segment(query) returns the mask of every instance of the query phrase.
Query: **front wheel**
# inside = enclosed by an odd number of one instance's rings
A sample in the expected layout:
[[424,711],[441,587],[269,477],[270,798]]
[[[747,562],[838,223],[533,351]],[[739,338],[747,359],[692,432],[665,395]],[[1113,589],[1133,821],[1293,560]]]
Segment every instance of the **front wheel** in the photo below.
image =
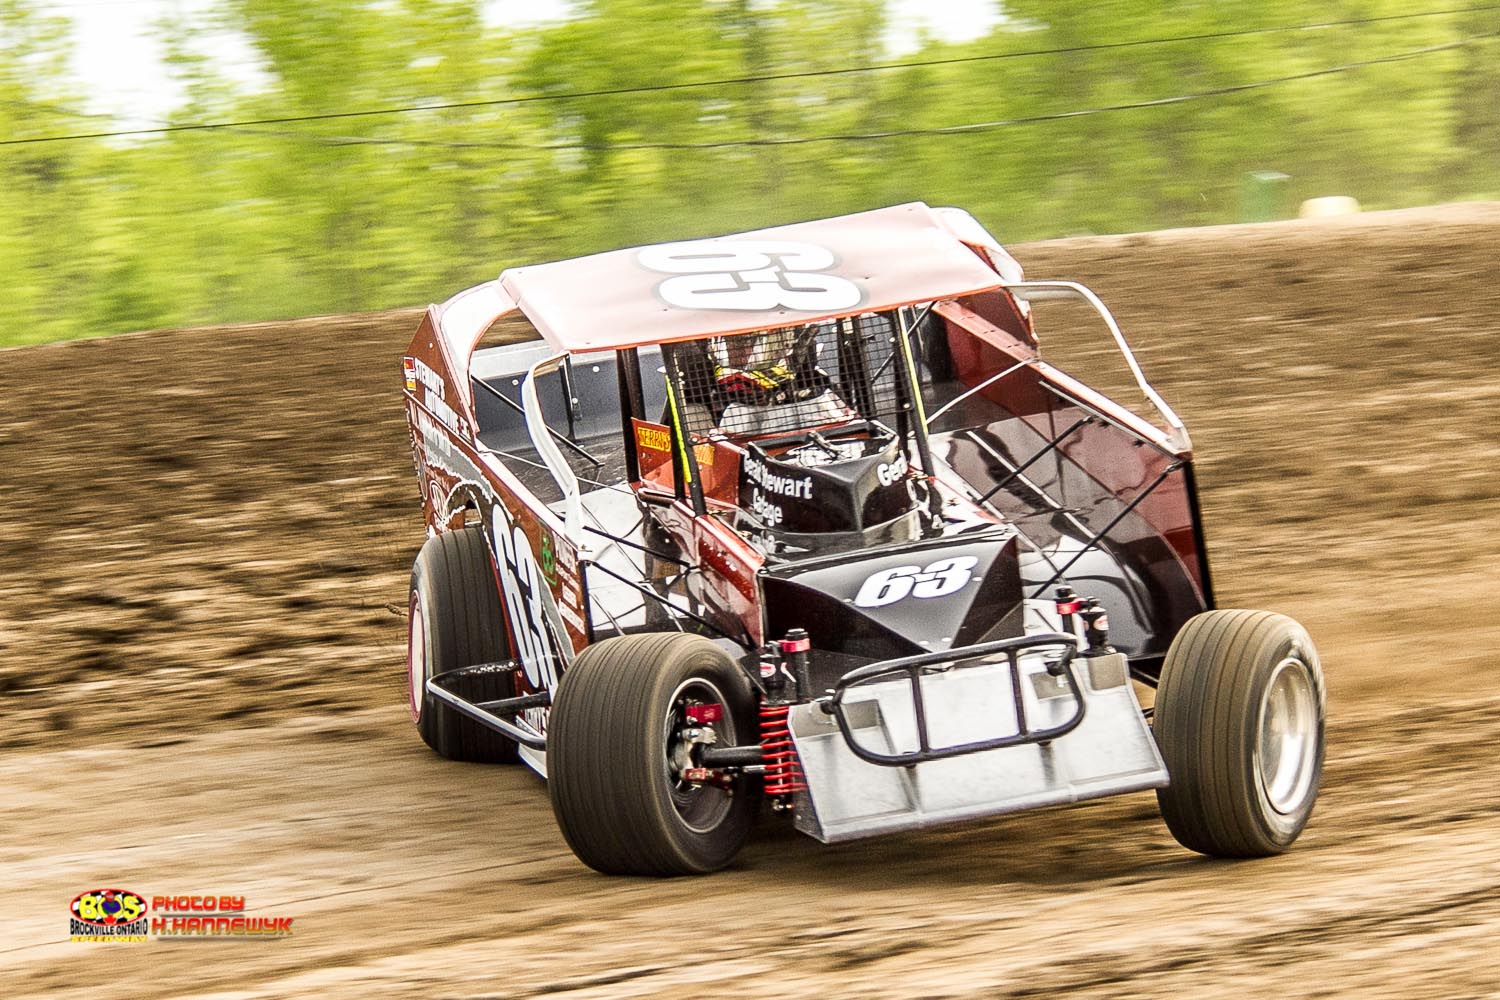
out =
[[[708,873],[728,865],[745,841],[758,808],[758,790],[751,779],[737,776],[724,786],[683,781],[682,771],[693,764],[694,748],[710,742],[725,746],[756,742],[755,701],[747,679],[728,654],[705,638],[681,632],[613,637],[586,648],[564,675],[554,697],[548,731],[547,771],[550,796],[559,826],[572,851],[587,865],[606,874],[669,876]],[[690,708],[697,716],[717,715],[719,720],[705,725],[688,718]]]
[[1289,617],[1263,611],[1215,610],[1191,618],[1172,642],[1163,666],[1155,704],[1154,730],[1171,782],[1157,793],[1163,817],[1175,838],[1188,849],[1216,857],[1260,857],[1282,852],[1298,837],[1311,815],[1318,791],[1324,754],[1325,688],[1318,654],[1305,630]]

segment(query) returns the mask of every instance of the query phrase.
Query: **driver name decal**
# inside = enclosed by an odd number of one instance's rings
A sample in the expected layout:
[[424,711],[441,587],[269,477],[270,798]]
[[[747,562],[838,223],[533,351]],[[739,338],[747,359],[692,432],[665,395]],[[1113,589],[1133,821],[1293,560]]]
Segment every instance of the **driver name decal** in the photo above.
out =
[[683,309],[766,311],[778,309],[824,313],[851,309],[862,303],[863,290],[851,280],[828,272],[836,263],[835,255],[825,247],[801,242],[752,240],[701,240],[646,247],[637,254],[639,263],[650,270],[674,275],[657,285],[656,294],[670,306]]

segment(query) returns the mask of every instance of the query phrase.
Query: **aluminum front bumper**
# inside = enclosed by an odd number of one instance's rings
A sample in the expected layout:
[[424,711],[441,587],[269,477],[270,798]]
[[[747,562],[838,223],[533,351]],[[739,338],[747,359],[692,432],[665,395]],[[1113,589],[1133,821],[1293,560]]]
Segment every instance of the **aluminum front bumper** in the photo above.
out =
[[[1169,778],[1132,688],[1123,653],[1073,659],[1073,670],[1086,711],[1076,727],[1049,742],[1028,743],[898,766],[874,764],[854,754],[832,716],[816,703],[793,707],[788,720],[807,786],[795,799],[796,828],[824,842],[836,842],[1164,786]],[[1036,731],[1064,725],[1079,705],[1066,678],[1049,673],[1041,656],[1022,659],[1015,674],[1005,662],[980,664],[922,676],[921,689],[930,744],[937,748],[975,743],[1021,732],[1016,706],[1021,704],[1029,729]],[[841,701],[851,737],[863,748],[883,755],[914,753],[918,745],[916,710],[908,679],[898,678],[848,688]],[[1020,677],[1020,698],[1013,692],[1013,677]]]

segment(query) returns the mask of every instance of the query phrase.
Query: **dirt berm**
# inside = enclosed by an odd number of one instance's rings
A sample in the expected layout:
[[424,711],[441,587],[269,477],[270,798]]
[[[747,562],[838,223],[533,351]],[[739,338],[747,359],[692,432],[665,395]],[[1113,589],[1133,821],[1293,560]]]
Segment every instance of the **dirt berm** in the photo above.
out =
[[[416,311],[157,333],[4,351],[0,540],[0,928],[0,996],[507,997],[1472,996],[1500,990],[1500,713],[1495,709],[1500,584],[1500,205],[1467,205],[1330,220],[1060,241],[1014,248],[1030,276],[1083,279],[1115,308],[1149,375],[1187,421],[1200,457],[1205,513],[1221,605],[1267,607],[1301,618],[1321,646],[1330,685],[1330,746],[1323,798],[1305,836],[1287,856],[1245,864],[1208,861],[1176,847],[1148,795],[827,849],[769,824],[728,873],[667,882],[600,878],[576,863],[556,831],[542,784],[524,769],[444,764],[420,746],[406,712],[402,654],[406,573],[422,534],[399,397],[401,351],[417,320]],[[69,900],[99,886],[155,895],[242,894],[254,915],[294,919],[287,940],[86,945],[67,941]],[[1044,350],[1084,369],[1104,357],[1044,325]]]

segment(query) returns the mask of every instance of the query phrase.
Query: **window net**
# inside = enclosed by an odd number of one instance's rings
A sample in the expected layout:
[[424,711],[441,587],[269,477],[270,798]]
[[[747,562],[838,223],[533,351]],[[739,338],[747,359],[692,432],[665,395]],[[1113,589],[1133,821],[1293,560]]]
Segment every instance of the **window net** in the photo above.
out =
[[669,368],[675,372],[689,431],[701,435],[717,430],[731,437],[752,437],[840,423],[855,419],[878,419],[892,426],[910,406],[905,388],[906,374],[897,340],[900,328],[895,313],[881,313],[672,345],[667,354]]

